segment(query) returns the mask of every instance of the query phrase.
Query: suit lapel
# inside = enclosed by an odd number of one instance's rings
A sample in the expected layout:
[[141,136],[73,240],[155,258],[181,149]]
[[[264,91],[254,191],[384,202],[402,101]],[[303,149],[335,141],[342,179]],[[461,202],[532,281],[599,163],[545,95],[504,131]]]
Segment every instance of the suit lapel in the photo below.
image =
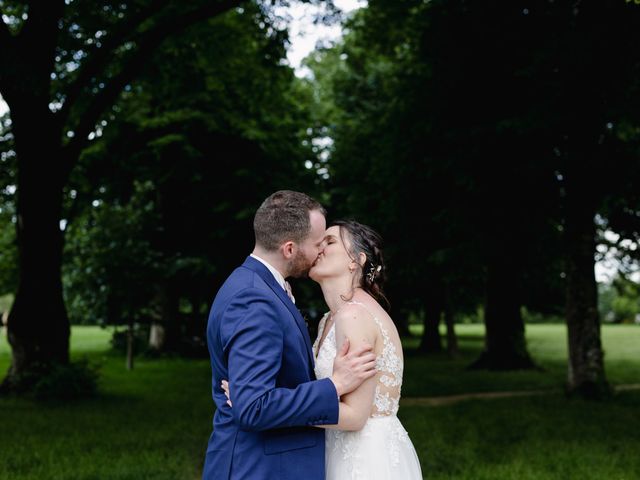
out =
[[310,369],[313,373],[314,358],[310,338],[306,324],[300,312],[282,287],[278,284],[273,275],[262,263],[248,256],[243,265],[254,271],[260,276],[276,295],[284,304],[292,314],[303,338],[309,359],[310,365]]

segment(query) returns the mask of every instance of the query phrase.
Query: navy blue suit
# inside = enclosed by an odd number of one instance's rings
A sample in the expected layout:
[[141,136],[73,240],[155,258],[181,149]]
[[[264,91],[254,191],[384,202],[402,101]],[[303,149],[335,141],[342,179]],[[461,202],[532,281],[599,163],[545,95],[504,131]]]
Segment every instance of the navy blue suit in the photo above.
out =
[[[213,396],[216,407],[212,434],[209,440],[203,472],[203,480],[221,479],[246,480],[305,479],[324,480],[324,430],[312,425],[338,424],[338,396],[330,379],[316,380],[313,369],[314,359],[308,331],[300,313],[270,272],[262,263],[249,256],[244,263],[231,274],[217,293],[210,312],[207,329],[207,341],[211,359]],[[226,404],[226,397],[220,385],[222,379],[229,379],[232,408]]]

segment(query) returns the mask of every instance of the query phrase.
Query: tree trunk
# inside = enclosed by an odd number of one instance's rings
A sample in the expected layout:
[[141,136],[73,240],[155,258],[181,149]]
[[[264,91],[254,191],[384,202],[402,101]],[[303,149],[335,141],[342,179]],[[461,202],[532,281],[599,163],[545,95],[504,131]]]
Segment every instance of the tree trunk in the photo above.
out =
[[[610,394],[610,389],[605,376],[600,331],[600,322],[597,304],[597,287],[594,270],[595,238],[594,208],[592,191],[576,178],[568,174],[567,195],[565,222],[567,291],[566,300],[566,316],[568,331],[568,348],[569,354],[567,388],[567,393],[580,395],[586,398],[601,398]],[[575,177],[579,173],[574,171]]]
[[419,347],[419,351],[426,353],[442,352],[443,348],[439,328],[443,306],[442,297],[438,288],[432,287],[427,295],[424,316],[424,328],[421,342]]
[[177,292],[176,286],[169,281],[164,283],[162,289],[163,293],[161,306],[162,316],[162,321],[165,336],[162,350],[166,352],[170,352],[174,353],[180,350],[182,339],[182,332],[179,311],[179,296]]
[[61,168],[58,162],[61,156],[60,147],[56,140],[57,130],[50,119],[49,112],[39,112],[35,109],[12,110],[15,143],[18,161],[17,204],[17,220],[16,225],[20,275],[18,288],[8,319],[8,339],[12,349],[12,362],[7,376],[2,385],[3,390],[20,390],[21,375],[33,367],[41,367],[53,363],[68,363],[70,326],[63,298],[61,275],[63,236],[60,226],[63,193]]
[[171,281],[162,279],[157,286],[157,291],[155,297],[155,302],[158,306],[158,315],[155,315],[150,327],[149,336],[149,348],[157,353],[168,352],[174,353],[179,351],[182,338],[182,331],[179,312],[179,297],[174,286]]
[[160,351],[163,349],[165,340],[165,331],[164,326],[158,323],[154,322],[150,326],[149,338],[148,342],[149,348],[156,351]]
[[485,316],[485,349],[477,360],[468,367],[474,369],[507,370],[536,368],[526,348],[524,320],[522,318],[518,284],[519,276],[514,253],[505,248],[507,244],[512,244],[512,239],[504,242],[493,242],[496,249],[490,257],[487,272],[487,290]]
[[393,315],[394,322],[397,328],[398,332],[401,337],[406,338],[411,337],[412,335],[409,328],[408,315],[403,312],[399,315]]
[[448,295],[445,303],[444,318],[446,327],[447,351],[450,357],[457,357],[459,354],[458,344],[454,326],[454,316],[451,304]]
[[133,323],[129,323],[127,331],[127,335],[126,358],[126,369],[131,371],[134,367],[134,328]]

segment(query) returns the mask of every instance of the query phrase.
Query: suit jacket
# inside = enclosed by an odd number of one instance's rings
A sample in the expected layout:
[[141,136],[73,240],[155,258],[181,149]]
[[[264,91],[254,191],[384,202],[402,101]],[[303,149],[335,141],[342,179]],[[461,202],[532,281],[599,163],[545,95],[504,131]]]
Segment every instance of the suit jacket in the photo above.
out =
[[[301,314],[267,268],[253,257],[247,257],[244,263],[230,275],[218,292],[213,302],[207,325],[207,342],[211,360],[213,396],[216,408],[203,471],[203,480],[221,479],[248,480],[296,479],[325,480],[324,458],[324,430],[312,426],[338,423],[338,399],[336,390],[330,379],[316,380],[313,369],[314,361],[310,338]],[[225,403],[227,399],[220,385],[222,379],[229,380],[232,408]]]

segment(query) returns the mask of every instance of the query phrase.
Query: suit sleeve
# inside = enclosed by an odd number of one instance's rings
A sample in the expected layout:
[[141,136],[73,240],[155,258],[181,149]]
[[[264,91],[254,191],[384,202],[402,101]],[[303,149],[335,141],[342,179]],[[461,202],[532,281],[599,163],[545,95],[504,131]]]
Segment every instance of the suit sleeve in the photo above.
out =
[[303,383],[292,389],[276,387],[276,380],[282,367],[282,358],[285,332],[281,322],[277,317],[277,312],[270,299],[251,290],[240,293],[228,307],[225,312],[225,323],[234,327],[223,344],[228,360],[229,382],[234,420],[242,429],[256,431],[295,426],[307,426],[338,423],[338,396],[334,385],[330,378]]

